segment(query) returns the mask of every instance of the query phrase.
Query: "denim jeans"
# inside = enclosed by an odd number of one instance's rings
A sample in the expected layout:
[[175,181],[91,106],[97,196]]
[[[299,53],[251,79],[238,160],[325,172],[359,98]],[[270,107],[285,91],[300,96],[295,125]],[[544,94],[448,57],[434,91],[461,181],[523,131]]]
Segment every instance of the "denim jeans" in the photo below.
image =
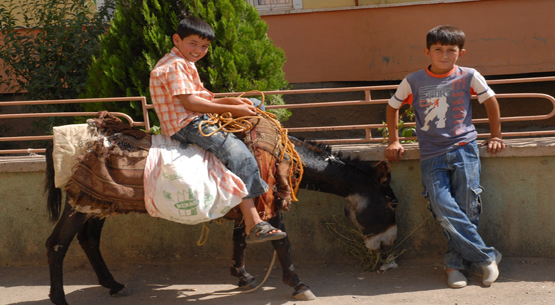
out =
[[[205,115],[197,118],[171,137],[173,139],[182,143],[189,144],[195,144],[214,154],[228,169],[239,177],[245,184],[249,193],[245,199],[257,197],[267,192],[269,187],[265,181],[261,178],[256,160],[245,144],[238,138],[234,134],[220,131],[209,137],[202,136],[199,131],[199,124],[203,121],[209,118]],[[208,134],[217,129],[217,126],[204,124],[202,130],[204,134]]]
[[421,161],[422,182],[424,187],[423,194],[430,203],[430,210],[443,229],[448,245],[444,258],[446,269],[469,269],[472,263],[480,266],[490,264],[499,253],[495,248],[486,246],[478,232],[479,216],[482,210],[481,198],[480,194],[483,190],[479,183],[481,169],[477,144],[474,141],[439,156]]

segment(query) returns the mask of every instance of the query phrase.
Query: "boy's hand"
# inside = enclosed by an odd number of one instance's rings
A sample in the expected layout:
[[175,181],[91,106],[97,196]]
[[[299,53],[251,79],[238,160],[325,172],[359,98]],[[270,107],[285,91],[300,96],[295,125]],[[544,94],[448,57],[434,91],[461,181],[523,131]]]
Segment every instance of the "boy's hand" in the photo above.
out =
[[251,104],[243,103],[239,103],[241,104],[234,105],[234,109],[230,112],[236,117],[251,116],[256,116],[257,114],[256,107],[250,103]]
[[486,146],[487,144],[487,149],[488,153],[490,153],[494,155],[496,155],[505,149],[505,145],[502,139],[498,137],[492,137],[488,139],[481,143],[481,146]]
[[396,141],[389,144],[385,151],[385,156],[388,160],[393,161],[397,161],[401,158],[402,158],[404,153],[404,149],[402,145],[397,141]]

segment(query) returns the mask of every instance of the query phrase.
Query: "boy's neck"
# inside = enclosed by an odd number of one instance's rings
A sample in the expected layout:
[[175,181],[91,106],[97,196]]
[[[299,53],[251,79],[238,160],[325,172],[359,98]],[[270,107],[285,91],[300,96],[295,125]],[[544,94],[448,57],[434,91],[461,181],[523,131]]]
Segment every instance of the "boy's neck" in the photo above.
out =
[[452,66],[451,69],[450,69],[446,71],[438,71],[431,65],[429,65],[426,69],[427,73],[431,75],[431,76],[440,77],[446,76],[451,74],[457,67],[457,65]]

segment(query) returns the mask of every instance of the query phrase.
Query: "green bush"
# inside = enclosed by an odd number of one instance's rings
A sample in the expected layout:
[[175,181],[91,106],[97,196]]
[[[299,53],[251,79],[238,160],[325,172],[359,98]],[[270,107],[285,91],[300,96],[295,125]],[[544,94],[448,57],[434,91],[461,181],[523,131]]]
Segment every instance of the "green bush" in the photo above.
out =
[[[171,36],[175,31],[175,26],[179,20],[176,12],[182,11],[183,7],[179,1],[171,0],[131,0],[117,2],[109,31],[100,37],[101,50],[99,55],[93,57],[89,72],[87,83],[88,87],[84,97],[90,98],[107,97],[145,96],[150,100],[149,85],[149,75],[158,60],[173,46]],[[87,111],[97,111],[104,110],[125,112],[137,119],[142,117],[142,109],[139,101],[130,103],[110,103],[88,104],[83,105]],[[155,114],[151,113],[151,120],[158,122]]]
[[[288,84],[284,77],[283,66],[286,60],[284,52],[275,46],[267,35],[268,26],[265,21],[261,20],[257,10],[243,0],[194,0],[187,2],[188,11],[194,16],[204,20],[211,24],[214,29],[217,39],[212,45],[207,55],[198,65],[199,73],[202,79],[207,82],[206,87],[213,92],[244,92],[254,90],[265,91],[286,89]],[[268,105],[285,104],[280,96],[269,96]],[[282,122],[290,116],[289,111],[284,109],[274,112]]]
[[91,10],[92,1],[88,0],[75,0],[70,3],[57,0],[14,1],[10,0],[0,3],[0,29],[4,40],[0,48],[0,57],[4,62],[3,68],[8,77],[0,82],[16,92],[26,91],[25,94],[28,99],[59,99],[76,98],[85,91],[87,74],[86,68],[91,62],[91,57],[99,51],[98,36],[106,31],[107,12],[106,7],[97,14]]
[[[214,92],[241,92],[255,90],[263,91],[284,89],[288,86],[282,70],[285,59],[283,51],[275,47],[267,35],[267,24],[261,20],[255,8],[249,5],[243,0],[130,0],[118,2],[110,30],[100,38],[101,50],[100,54],[94,57],[89,71],[88,86],[85,97],[146,96],[150,102],[150,96],[148,88],[150,72],[160,58],[170,51],[173,46],[171,38],[179,20],[186,16],[194,16],[209,22],[216,32],[217,40],[212,43],[207,56],[197,63],[197,68],[206,88]],[[88,111],[108,110],[125,112],[137,118],[142,117],[142,110],[138,104],[86,104]],[[284,104],[280,96],[269,98],[269,104]],[[278,119],[285,120],[289,115],[289,111],[283,110],[278,112]],[[151,114],[151,121],[158,122],[156,116]]]
[[[6,85],[8,90],[18,93],[22,92],[26,100],[44,100],[77,98],[86,90],[87,68],[91,62],[92,56],[99,51],[99,35],[106,31],[105,21],[108,20],[108,4],[99,12],[93,11],[93,2],[86,0],[63,1],[55,0],[7,0],[0,3],[0,33],[3,38],[3,44],[0,44],[0,57],[4,62],[2,68],[8,77],[0,80],[0,84]],[[34,111],[73,111],[80,110],[79,106],[74,104],[48,106],[48,110],[43,107],[33,107]]]

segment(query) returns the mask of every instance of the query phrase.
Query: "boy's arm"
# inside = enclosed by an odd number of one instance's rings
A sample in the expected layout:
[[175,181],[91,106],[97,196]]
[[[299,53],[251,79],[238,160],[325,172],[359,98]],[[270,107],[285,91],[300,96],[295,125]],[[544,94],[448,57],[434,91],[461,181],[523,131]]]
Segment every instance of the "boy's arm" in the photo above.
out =
[[[179,99],[187,110],[202,113],[217,113],[219,114],[229,112],[236,117],[251,116],[257,115],[255,108],[250,100],[237,98],[228,98],[216,99],[212,102],[191,94],[185,95],[178,95]],[[247,100],[247,102],[242,100]]]
[[386,117],[387,122],[389,137],[389,144],[385,152],[385,157],[389,160],[394,161],[398,161],[402,157],[404,153],[404,149],[402,145],[401,145],[399,141],[398,130],[398,124],[399,110],[394,108],[387,104]]
[[213,103],[223,104],[234,105],[239,105],[244,104],[253,105],[253,102],[247,98],[231,97],[226,97],[222,98],[216,98],[211,101]]
[[484,106],[485,105],[490,126],[490,138],[481,143],[481,147],[487,145],[487,151],[492,154],[495,155],[499,153],[505,149],[505,145],[502,139],[500,119],[500,114],[499,105],[497,100],[494,95],[483,102]]

